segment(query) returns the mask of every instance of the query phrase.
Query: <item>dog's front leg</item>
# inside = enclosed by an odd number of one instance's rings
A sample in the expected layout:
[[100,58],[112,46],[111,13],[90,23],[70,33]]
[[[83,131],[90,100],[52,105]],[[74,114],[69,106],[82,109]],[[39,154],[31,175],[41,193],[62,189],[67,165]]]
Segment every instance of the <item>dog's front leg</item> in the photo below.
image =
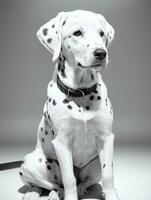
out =
[[106,133],[103,139],[103,147],[99,152],[99,156],[101,164],[102,172],[102,182],[103,192],[105,196],[105,200],[117,200],[119,199],[115,191],[114,184],[113,166],[113,158],[114,140],[114,134],[112,133],[108,133],[107,135]]
[[56,138],[53,142],[53,143],[56,153],[59,163],[62,176],[63,186],[64,184],[65,196],[65,200],[76,200],[78,199],[77,194],[76,178],[75,178],[73,170],[73,163],[72,152],[71,145],[69,145],[69,142],[67,138]]

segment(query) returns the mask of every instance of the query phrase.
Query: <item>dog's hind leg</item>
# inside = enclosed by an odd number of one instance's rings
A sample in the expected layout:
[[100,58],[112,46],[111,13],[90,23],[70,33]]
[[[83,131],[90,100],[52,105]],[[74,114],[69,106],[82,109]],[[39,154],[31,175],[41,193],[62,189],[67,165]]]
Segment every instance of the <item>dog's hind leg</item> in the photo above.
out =
[[29,186],[29,188],[28,192],[24,195],[23,199],[26,200],[38,200],[42,190],[41,188],[46,188],[44,189],[52,190],[56,189],[59,190],[59,186],[56,180],[56,177],[59,175],[54,173],[56,173],[56,163],[53,161],[50,162],[50,159],[46,158],[46,157],[42,151],[43,150],[37,149],[35,151],[25,156],[24,162],[23,163],[20,168],[19,173],[21,178],[23,182]]

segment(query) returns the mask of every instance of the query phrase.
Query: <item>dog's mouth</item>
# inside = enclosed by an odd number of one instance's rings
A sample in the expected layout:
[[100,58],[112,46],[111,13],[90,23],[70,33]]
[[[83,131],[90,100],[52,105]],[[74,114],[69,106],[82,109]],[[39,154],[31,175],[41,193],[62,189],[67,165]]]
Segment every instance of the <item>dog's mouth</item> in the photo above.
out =
[[104,68],[105,66],[105,62],[102,62],[89,65],[86,66],[81,64],[79,61],[77,65],[79,68],[86,69],[93,69]]

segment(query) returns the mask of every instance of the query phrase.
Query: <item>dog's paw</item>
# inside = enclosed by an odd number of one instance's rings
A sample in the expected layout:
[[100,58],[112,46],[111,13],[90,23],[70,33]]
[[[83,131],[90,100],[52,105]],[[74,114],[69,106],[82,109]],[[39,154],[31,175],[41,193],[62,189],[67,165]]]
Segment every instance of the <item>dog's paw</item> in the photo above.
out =
[[80,183],[77,188],[78,188],[78,193],[79,195],[83,195],[87,193],[87,188],[85,183]]
[[48,200],[60,200],[58,192],[57,192],[54,190],[52,190],[49,194]]
[[42,191],[40,188],[36,187],[33,187],[29,189],[23,197],[22,200],[39,200],[40,196],[40,195]]

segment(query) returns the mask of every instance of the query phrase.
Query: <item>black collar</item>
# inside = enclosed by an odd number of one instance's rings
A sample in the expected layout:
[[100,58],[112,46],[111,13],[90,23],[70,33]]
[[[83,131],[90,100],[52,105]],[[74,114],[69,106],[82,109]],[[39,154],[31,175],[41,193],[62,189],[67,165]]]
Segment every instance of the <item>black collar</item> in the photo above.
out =
[[88,95],[94,91],[96,90],[97,84],[97,83],[92,86],[88,88],[80,88],[74,89],[69,87],[65,85],[64,84],[60,79],[58,75],[57,76],[57,85],[62,92],[64,93],[69,97],[80,97]]

